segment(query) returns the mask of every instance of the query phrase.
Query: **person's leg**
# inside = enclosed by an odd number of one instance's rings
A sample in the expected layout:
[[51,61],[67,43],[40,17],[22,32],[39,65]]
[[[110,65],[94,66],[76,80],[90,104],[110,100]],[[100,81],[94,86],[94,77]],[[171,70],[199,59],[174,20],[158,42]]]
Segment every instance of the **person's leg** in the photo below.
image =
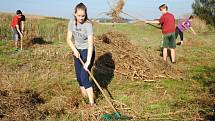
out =
[[18,49],[18,40],[15,40],[14,44],[15,42],[15,48]]
[[81,92],[84,97],[87,97],[86,91],[81,81],[81,70],[83,67],[80,62],[79,59],[74,56],[75,70],[76,74],[76,78],[79,84]]
[[178,27],[176,27],[175,32],[175,36],[176,40],[178,36],[180,29],[179,31]]
[[175,60],[176,56],[175,49],[171,48],[170,51],[171,49],[171,55],[172,63],[173,63],[177,62]]
[[179,29],[180,40],[181,38],[181,44],[183,44],[183,31],[182,33]]
[[16,29],[17,28],[12,28],[12,35],[14,43],[16,50],[18,49],[18,42],[19,38],[18,33]]
[[[81,72],[81,81],[83,84],[85,88],[87,95],[89,99],[90,104],[93,105],[94,105],[94,95],[91,81],[89,79],[89,75],[87,71],[82,67]],[[85,61],[86,63],[87,57],[87,49],[83,50],[81,53],[81,57],[84,63]],[[89,69],[90,71],[90,68]]]
[[86,89],[86,91],[89,99],[89,103],[92,105],[94,105],[94,95],[92,86]]
[[[92,106],[93,106],[95,102],[94,101],[94,95],[92,86],[86,89],[86,90],[89,97],[89,101]],[[95,57],[95,51],[93,51],[93,52],[90,65],[89,64],[89,69],[91,72],[91,69],[93,66],[94,61]]]
[[82,92],[83,97],[87,97],[87,93],[85,87],[84,86],[80,86],[81,94]]
[[18,49],[19,36],[18,32],[15,34],[15,45],[17,51]]
[[168,41],[169,36],[167,35],[163,35],[163,60],[166,62],[167,61],[168,53],[167,51],[169,47],[169,39]]
[[167,59],[167,48],[163,48],[163,59],[166,63]]
[[174,34],[173,32],[169,38],[169,43],[170,41],[169,45],[171,54],[171,59],[172,63],[173,63],[177,62],[175,61],[176,55],[175,49],[176,47],[175,36],[175,32]]

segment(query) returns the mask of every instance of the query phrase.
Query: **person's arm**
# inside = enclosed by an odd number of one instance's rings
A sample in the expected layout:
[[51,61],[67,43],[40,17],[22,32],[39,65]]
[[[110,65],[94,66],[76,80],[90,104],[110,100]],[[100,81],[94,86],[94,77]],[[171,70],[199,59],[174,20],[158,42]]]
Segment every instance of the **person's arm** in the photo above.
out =
[[196,33],[192,27],[190,27],[190,29],[195,36],[196,34]]
[[25,25],[25,21],[21,21],[21,32],[24,33]]
[[192,27],[190,26],[191,27],[186,27],[185,23],[186,25],[186,22],[182,22],[182,26],[187,29],[190,30],[191,30],[191,31],[195,36],[196,34],[196,33]]
[[84,66],[85,70],[88,69],[89,65],[90,65],[93,52],[93,31],[92,24],[89,24],[88,28],[87,32],[88,31],[87,33],[88,37],[88,48],[87,57],[87,61],[86,61]]
[[21,32],[19,28],[19,25],[16,25],[16,28],[22,40],[23,37],[23,34]]
[[181,26],[182,25],[186,30],[187,27],[185,25],[186,22],[182,22]]
[[87,57],[87,61],[85,63],[85,68],[86,70],[89,66],[90,65],[93,52],[93,35],[89,35],[88,38],[88,48]]
[[158,24],[161,23],[157,20],[146,20],[143,22],[148,23],[154,24]]
[[67,35],[67,42],[70,47],[72,50],[75,57],[78,58],[80,57],[80,55],[78,51],[74,45],[72,41],[72,36],[73,38],[72,33],[72,32],[68,30]]

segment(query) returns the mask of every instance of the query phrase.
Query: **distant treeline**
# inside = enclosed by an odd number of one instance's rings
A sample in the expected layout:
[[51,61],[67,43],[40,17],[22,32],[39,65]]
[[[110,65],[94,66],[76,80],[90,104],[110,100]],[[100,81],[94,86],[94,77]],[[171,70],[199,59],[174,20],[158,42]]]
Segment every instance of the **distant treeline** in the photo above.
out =
[[[110,23],[113,21],[111,18],[93,18],[95,19],[91,19],[93,20],[101,22]],[[130,23],[128,22],[133,21],[133,19],[128,19],[122,18],[121,22],[124,23]]]

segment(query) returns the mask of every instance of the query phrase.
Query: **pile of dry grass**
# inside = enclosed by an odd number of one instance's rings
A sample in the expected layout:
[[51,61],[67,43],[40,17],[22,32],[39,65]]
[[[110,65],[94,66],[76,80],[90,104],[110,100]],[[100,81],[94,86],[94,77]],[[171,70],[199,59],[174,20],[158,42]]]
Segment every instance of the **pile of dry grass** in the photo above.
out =
[[[175,73],[181,73],[178,70],[170,65],[163,62],[162,58],[158,57],[160,56],[153,53],[147,52],[138,53],[138,47],[134,46],[133,44],[129,42],[128,38],[123,34],[119,32],[115,31],[113,31],[105,33],[101,36],[96,37],[95,42],[97,53],[97,61],[99,57],[102,62],[98,63],[96,60],[95,68],[103,68],[99,71],[109,72],[104,70],[110,70],[108,71],[114,70],[114,74],[118,77],[125,77],[131,79],[149,80],[161,77],[168,77],[172,75],[175,75]],[[101,59],[101,57],[105,58],[106,59]]]

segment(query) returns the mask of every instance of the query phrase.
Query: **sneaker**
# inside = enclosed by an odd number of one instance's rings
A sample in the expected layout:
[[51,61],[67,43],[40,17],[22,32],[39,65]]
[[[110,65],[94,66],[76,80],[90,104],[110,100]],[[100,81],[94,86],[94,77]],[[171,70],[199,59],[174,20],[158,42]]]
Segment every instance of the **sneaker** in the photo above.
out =
[[178,42],[177,45],[181,45],[181,42]]

